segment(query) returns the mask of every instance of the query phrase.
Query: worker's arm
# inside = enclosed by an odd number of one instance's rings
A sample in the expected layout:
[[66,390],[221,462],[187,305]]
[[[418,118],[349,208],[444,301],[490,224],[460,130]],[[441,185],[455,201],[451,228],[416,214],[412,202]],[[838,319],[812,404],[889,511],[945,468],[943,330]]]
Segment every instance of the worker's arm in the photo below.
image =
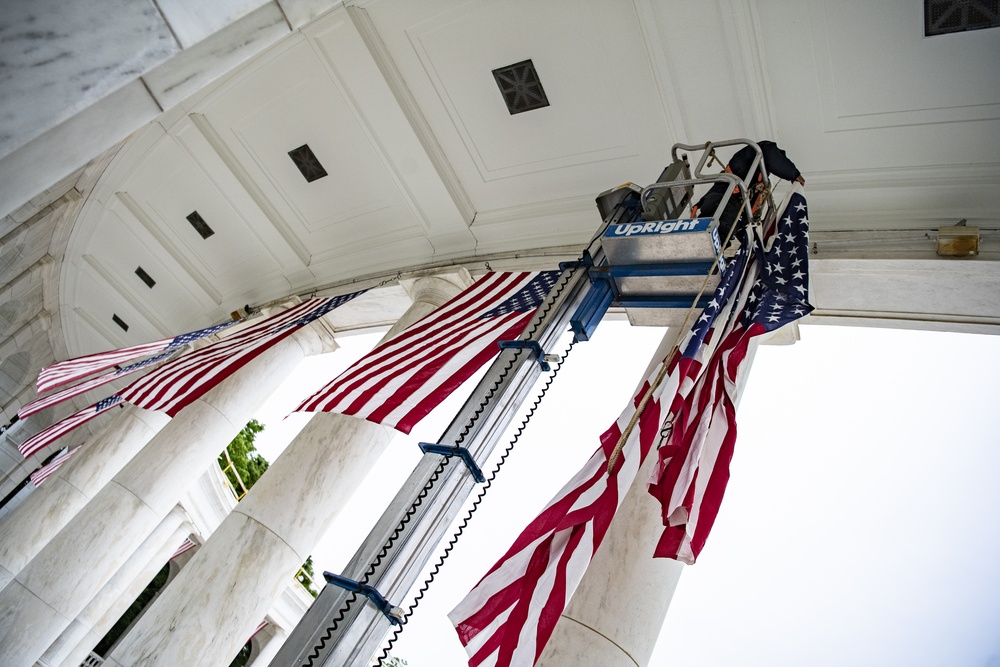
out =
[[804,179],[795,165],[786,155],[785,151],[780,148],[773,142],[764,140],[758,144],[761,149],[765,165],[769,174],[772,174],[786,180],[799,182],[804,185]]

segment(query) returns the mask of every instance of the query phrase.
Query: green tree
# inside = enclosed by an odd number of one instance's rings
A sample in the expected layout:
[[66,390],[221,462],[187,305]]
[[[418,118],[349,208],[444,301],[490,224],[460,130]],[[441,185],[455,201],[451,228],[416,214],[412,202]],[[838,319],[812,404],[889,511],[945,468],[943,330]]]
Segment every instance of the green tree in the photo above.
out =
[[[248,491],[267,469],[269,465],[268,461],[258,454],[254,444],[255,436],[264,430],[264,426],[254,419],[248,423],[226,448],[236,472],[241,480],[244,490]],[[225,472],[234,489],[239,493],[240,485],[228,463],[224,454],[219,455],[219,465]]]
[[313,561],[312,561],[311,554],[303,564],[299,573],[297,573],[296,578],[299,582],[314,598],[318,596],[318,592],[312,586],[315,577]]

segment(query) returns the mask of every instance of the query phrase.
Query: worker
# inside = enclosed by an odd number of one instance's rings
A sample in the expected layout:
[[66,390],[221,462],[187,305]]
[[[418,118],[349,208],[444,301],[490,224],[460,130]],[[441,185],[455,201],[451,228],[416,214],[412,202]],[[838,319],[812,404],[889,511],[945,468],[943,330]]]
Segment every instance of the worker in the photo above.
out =
[[[768,172],[786,180],[797,182],[804,185],[804,179],[795,165],[774,142],[765,140],[759,142],[764,164]],[[727,183],[718,182],[699,200],[692,210],[693,217],[710,217],[714,215],[728,187]],[[719,232],[722,240],[729,238],[731,228],[742,210],[742,199],[739,195],[739,189],[734,187],[733,194],[719,220]],[[726,171],[735,175],[745,181],[756,154],[753,146],[746,146],[733,156],[726,167]],[[753,212],[757,211],[766,194],[763,172],[758,168],[750,186],[749,195]],[[745,215],[740,220],[741,226],[746,225]]]

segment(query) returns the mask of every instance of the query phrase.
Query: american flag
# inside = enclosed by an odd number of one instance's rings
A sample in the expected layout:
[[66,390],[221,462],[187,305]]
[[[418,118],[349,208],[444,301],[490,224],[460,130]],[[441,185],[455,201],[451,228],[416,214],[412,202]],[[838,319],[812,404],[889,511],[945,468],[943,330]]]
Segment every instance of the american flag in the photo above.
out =
[[261,621],[248,639],[247,641],[251,640],[262,630],[269,624],[266,619]]
[[54,388],[80,380],[90,375],[123,363],[135,360],[145,356],[168,350],[173,351],[191,342],[216,333],[236,323],[237,319],[174,337],[125,348],[78,357],[53,364],[42,369],[39,373],[36,383],[36,389],[39,394],[49,391]]
[[[745,235],[741,251],[728,268],[712,300],[685,338],[681,357],[671,353],[650,374],[619,420],[601,436],[601,446],[582,469],[558,494],[460,604],[449,615],[474,667],[479,665],[529,667],[537,660],[607,531],[613,516],[655,442],[659,441],[661,453],[686,427],[693,417],[708,412],[709,426],[718,402],[714,394],[697,391],[706,369],[717,367],[730,381],[731,387],[724,387],[721,394],[732,398],[740,362],[744,359],[749,339],[808,313],[806,263],[807,233],[804,197],[794,189],[785,209],[796,212],[781,219],[774,244],[765,256],[767,267],[761,280],[757,280],[757,259],[763,251]],[[722,455],[700,460],[703,467],[714,462],[719,467],[714,476],[707,466],[701,475],[710,494],[684,493],[691,512],[698,501],[717,504],[728,477],[728,460]],[[607,461],[648,391],[650,395],[609,474]],[[703,521],[718,508],[701,508],[700,540],[711,526]],[[658,466],[657,474],[670,469],[671,460]],[[735,422],[728,439],[735,441]],[[737,336],[737,329],[748,333]]]
[[590,562],[604,538],[613,517],[660,432],[660,396],[671,389],[669,382],[662,383],[654,391],[619,454],[609,476],[608,460],[662,365],[658,365],[651,373],[627,408],[601,438],[601,445],[584,466],[522,533],[511,547],[449,616],[469,656],[469,666],[496,665],[527,667],[534,664],[550,637],[559,618],[583,577]]
[[229,337],[168,362],[131,384],[119,393],[124,400],[145,409],[161,411],[173,417],[183,408],[200,397],[279,341],[354,298],[364,291],[335,297],[308,300],[253,324]]
[[131,384],[120,392],[45,429],[23,443],[18,449],[26,457],[43,448],[71,430],[95,417],[123,400],[145,409],[162,411],[173,417],[184,407],[200,397],[272,346],[298,329],[315,321],[364,291],[335,297],[308,300],[279,313],[263,319],[228,337],[166,363]]
[[176,558],[190,550],[198,546],[198,544],[193,541],[189,538],[186,538],[173,554],[169,557],[168,561],[172,560]]
[[[753,257],[742,250],[738,258],[741,279],[723,281],[717,300],[731,304],[722,318],[716,305],[706,309],[707,318],[694,330],[684,352],[681,387],[672,404],[673,430],[667,442],[659,448],[657,466],[650,485],[650,493],[660,501],[665,528],[654,554],[694,564],[716,519],[729,477],[729,467],[736,439],[737,378],[754,338],[803,317],[814,309],[808,302],[808,222],[806,202],[799,185],[794,186],[780,214],[767,251],[759,241],[742,247],[752,249]],[[699,338],[713,337],[720,342],[711,354],[703,354],[696,343]]]
[[32,483],[37,487],[41,485],[46,479],[57,471],[65,461],[79,450],[81,446],[77,446],[70,449],[66,449],[58,454],[55,458],[45,465],[32,472],[29,476]]
[[499,352],[498,341],[518,338],[558,278],[558,271],[488,273],[467,289],[429,315],[380,345],[300,405],[295,411],[317,412],[337,412],[361,417],[373,422],[390,425],[405,434],[456,388]]
[[157,355],[121,368],[113,372],[101,375],[64,389],[35,399],[24,405],[17,413],[18,417],[23,419],[56,404],[87,392],[123,377],[155,365],[168,359],[180,350],[180,346],[176,346]]
[[95,404],[57,422],[39,432],[18,446],[19,451],[26,459],[69,432],[115,406],[120,404],[122,400],[119,395],[112,395]]

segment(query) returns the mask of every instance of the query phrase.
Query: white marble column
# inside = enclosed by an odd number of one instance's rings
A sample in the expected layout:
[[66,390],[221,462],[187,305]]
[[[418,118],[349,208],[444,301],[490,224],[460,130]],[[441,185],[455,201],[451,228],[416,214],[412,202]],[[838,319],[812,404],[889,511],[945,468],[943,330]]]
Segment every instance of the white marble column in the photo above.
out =
[[258,408],[305,356],[335,349],[334,337],[321,321],[308,325],[269,349],[189,406],[158,433],[35,557],[0,594],[0,665],[31,665],[85,607],[186,492],[187,488],[212,464],[218,454],[252,417]]
[[645,489],[652,465],[644,465],[615,517],[605,538],[537,663],[539,667],[576,667],[580,665],[600,665],[604,667],[634,667],[647,665],[658,637],[683,567],[682,563],[667,559],[654,559],[652,555],[662,529],[659,504]]
[[122,468],[144,446],[169,422],[170,418],[164,413],[149,411],[129,405],[118,410],[95,438],[88,442],[39,488],[0,521],[0,589],[6,586],[13,578]]
[[[651,657],[684,565],[672,559],[653,558],[655,547],[663,529],[660,504],[647,492],[647,484],[654,466],[654,456],[650,456],[639,472],[614,519],[604,540],[537,662],[537,667],[577,667],[581,665],[600,665],[604,667],[645,667]],[[757,347],[753,342],[736,383],[741,394]],[[654,357],[654,362],[665,356],[674,341],[675,329],[668,329]]]
[[132,604],[187,536],[191,534],[192,528],[183,509],[177,505],[164,519],[127,561],[42,656],[38,664],[54,667],[79,667],[83,660]]
[[[281,628],[274,626],[270,626],[266,628],[257,636],[261,643],[261,647],[258,654],[252,658],[246,667],[267,667],[287,638],[287,633]],[[262,637],[268,629],[273,630],[269,635]]]
[[[601,665],[605,667],[633,667],[646,664],[654,646],[682,568],[676,561],[652,558],[652,554],[662,529],[659,503],[645,490],[653,461],[652,455],[640,470],[619,509],[601,546],[592,561],[537,663],[539,667],[565,667],[581,665]],[[674,344],[676,329],[667,330],[643,376],[643,380]]]
[[[331,522],[378,459],[392,437],[392,429],[353,417],[318,412],[225,520],[178,577],[112,653],[105,665],[136,667],[223,664],[233,656],[303,562]],[[424,276],[404,283],[414,303],[383,340],[389,338],[459,292],[469,281],[464,271],[461,275],[452,274]],[[205,633],[204,627],[213,627],[213,633]]]

